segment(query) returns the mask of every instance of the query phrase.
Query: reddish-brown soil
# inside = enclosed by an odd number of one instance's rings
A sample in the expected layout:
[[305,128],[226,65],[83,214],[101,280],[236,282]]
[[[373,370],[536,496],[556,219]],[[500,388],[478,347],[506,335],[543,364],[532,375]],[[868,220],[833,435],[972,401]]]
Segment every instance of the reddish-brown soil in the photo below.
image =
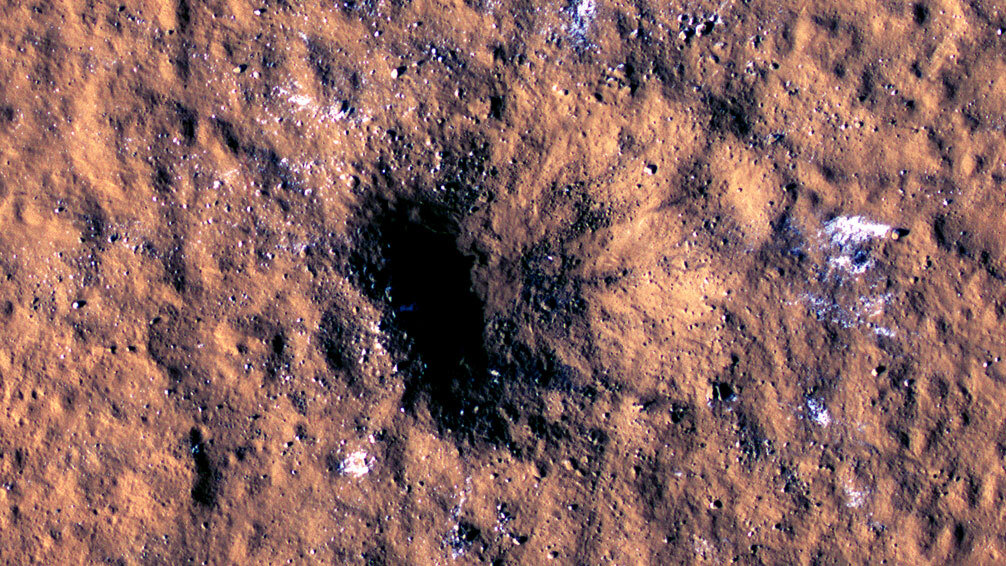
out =
[[1006,14],[994,1],[545,1],[71,1],[5,2],[0,23],[0,564],[1001,564],[1006,562],[1006,361],[1006,228]]

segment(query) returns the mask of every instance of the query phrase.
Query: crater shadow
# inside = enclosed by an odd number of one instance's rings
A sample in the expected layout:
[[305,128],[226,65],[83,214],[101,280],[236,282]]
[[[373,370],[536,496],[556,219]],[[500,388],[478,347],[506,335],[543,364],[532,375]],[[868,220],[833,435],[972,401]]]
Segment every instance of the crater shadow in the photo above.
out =
[[357,257],[350,263],[361,287],[375,300],[385,304],[384,330],[397,341],[406,359],[398,365],[406,377],[403,407],[414,412],[425,402],[439,429],[470,439],[498,443],[507,441],[507,428],[496,408],[504,394],[488,373],[488,354],[484,339],[485,328],[483,299],[472,289],[472,271],[475,259],[459,248],[457,223],[433,206],[420,203],[382,203],[357,242]]

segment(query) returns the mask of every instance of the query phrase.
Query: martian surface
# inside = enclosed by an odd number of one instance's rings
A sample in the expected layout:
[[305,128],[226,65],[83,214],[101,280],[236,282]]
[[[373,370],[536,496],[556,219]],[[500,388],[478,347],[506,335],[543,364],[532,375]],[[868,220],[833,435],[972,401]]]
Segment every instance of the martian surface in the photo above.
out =
[[284,565],[1003,564],[1006,557],[1006,6],[988,0],[666,0],[159,0],[14,0],[0,15],[0,565]]

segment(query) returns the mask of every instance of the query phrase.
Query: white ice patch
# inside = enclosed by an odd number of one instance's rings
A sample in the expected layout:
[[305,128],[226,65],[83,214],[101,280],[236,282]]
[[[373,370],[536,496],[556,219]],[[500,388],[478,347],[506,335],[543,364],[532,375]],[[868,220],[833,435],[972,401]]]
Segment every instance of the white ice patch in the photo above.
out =
[[843,488],[844,493],[846,497],[846,505],[851,508],[858,508],[863,506],[869,494],[869,490],[859,490],[849,483],[846,483]]
[[822,233],[827,242],[823,247],[828,254],[828,266],[834,271],[842,272],[853,275],[860,275],[873,268],[875,264],[870,258],[866,246],[871,240],[882,238],[888,235],[893,228],[888,225],[874,222],[862,216],[839,216],[825,223]]
[[867,318],[871,318],[879,316],[883,313],[883,308],[892,296],[889,292],[884,294],[880,294],[860,297],[860,307],[858,310],[861,315]]
[[839,325],[845,328],[852,328],[863,325],[869,326],[879,335],[893,337],[896,333],[888,328],[875,325],[869,320],[882,315],[884,306],[891,297],[889,293],[883,294],[859,296],[857,301],[841,301],[835,297],[807,292],[802,298],[812,310],[817,318]]
[[315,105],[314,100],[309,96],[302,94],[296,94],[289,97],[288,100],[293,104],[300,107],[306,107]]
[[891,226],[871,221],[862,216],[839,216],[824,224],[824,233],[834,246],[842,248],[863,244],[871,239],[884,237],[891,232]]
[[339,470],[341,474],[356,478],[364,477],[371,469],[369,456],[364,450],[358,450],[348,455],[342,462]]
[[452,526],[444,537],[443,542],[444,546],[450,550],[451,557],[456,560],[467,552],[470,548],[474,539],[471,527],[462,527],[461,520],[464,506],[466,502],[468,494],[471,488],[471,477],[466,477],[464,489],[461,491],[458,503],[451,511]]
[[693,549],[696,555],[700,557],[704,560],[710,560],[717,555],[716,549],[710,542],[703,538],[693,534]]
[[572,37],[581,42],[585,42],[587,33],[596,15],[596,0],[573,0],[570,5],[568,10],[572,20],[568,28],[568,32]]
[[822,427],[826,427],[830,425],[832,421],[831,417],[823,402],[812,398],[806,400],[806,403],[808,412],[812,421]]
[[854,261],[853,255],[840,255],[828,259],[828,264],[831,268],[852,274],[857,275],[864,273],[874,266],[874,262],[868,258],[861,261]]
[[880,326],[873,326],[874,333],[879,336],[890,338],[896,337],[897,333],[893,330],[889,328]]
[[277,98],[286,100],[295,115],[317,121],[333,121],[345,119],[353,112],[348,101],[337,101],[333,104],[323,104],[311,96],[302,92],[293,92],[300,90],[300,85],[293,83],[288,89],[281,86],[274,87],[273,93]]
[[871,257],[872,241],[890,236],[893,228],[889,225],[873,221],[863,216],[838,216],[826,222],[818,233],[818,249],[821,255],[817,256],[819,275],[802,298],[818,318],[848,328],[867,326],[879,336],[892,337],[896,334],[892,329],[876,324],[875,319],[883,315],[885,306],[892,298],[891,294],[879,292],[883,282],[879,274],[872,273],[877,264]]

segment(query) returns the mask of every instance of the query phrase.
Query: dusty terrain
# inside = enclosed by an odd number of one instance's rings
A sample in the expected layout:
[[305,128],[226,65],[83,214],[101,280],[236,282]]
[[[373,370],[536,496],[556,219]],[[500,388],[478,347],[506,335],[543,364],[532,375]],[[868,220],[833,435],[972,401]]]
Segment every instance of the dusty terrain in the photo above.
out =
[[5,2],[0,22],[0,564],[1001,564],[1006,562],[1006,389],[1004,180],[1006,176],[1006,13],[992,1],[550,1],[106,1]]

